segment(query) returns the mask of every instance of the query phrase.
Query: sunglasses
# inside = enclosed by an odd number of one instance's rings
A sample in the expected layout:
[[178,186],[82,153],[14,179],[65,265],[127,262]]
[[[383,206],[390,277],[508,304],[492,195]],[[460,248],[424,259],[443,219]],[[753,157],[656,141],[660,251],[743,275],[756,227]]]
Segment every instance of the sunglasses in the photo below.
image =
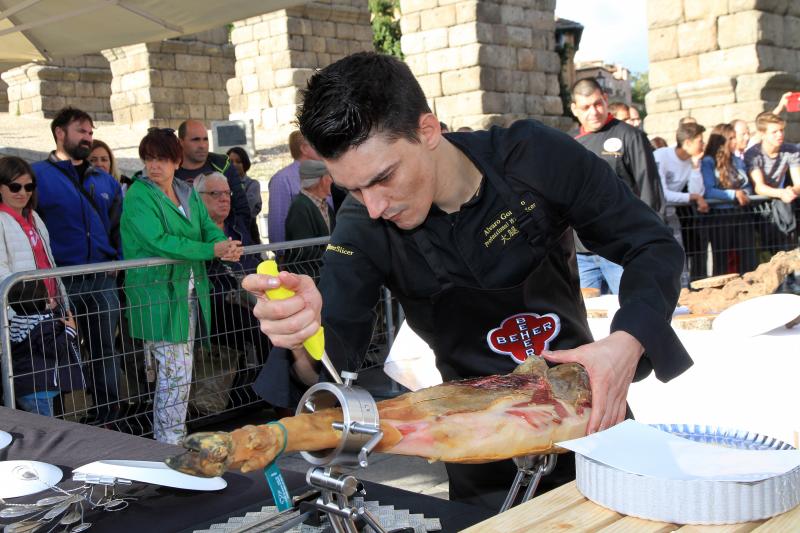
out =
[[12,193],[16,193],[20,192],[23,188],[27,192],[33,192],[36,188],[36,183],[19,184],[21,183],[11,183],[6,185]]

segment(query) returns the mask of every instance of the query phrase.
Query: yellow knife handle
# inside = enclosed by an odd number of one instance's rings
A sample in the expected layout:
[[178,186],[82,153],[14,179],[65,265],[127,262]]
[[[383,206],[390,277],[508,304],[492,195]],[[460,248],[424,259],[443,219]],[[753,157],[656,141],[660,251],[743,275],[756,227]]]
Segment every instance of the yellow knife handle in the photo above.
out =
[[[310,356],[316,360],[321,360],[324,352],[324,332],[323,327],[320,327],[315,334],[304,341],[303,344]],[[281,300],[291,298],[295,293],[291,290],[281,286],[274,289],[270,289],[266,291],[267,297],[272,300]],[[273,260],[268,260],[260,263],[257,268],[257,273],[277,277],[278,273],[277,263]]]

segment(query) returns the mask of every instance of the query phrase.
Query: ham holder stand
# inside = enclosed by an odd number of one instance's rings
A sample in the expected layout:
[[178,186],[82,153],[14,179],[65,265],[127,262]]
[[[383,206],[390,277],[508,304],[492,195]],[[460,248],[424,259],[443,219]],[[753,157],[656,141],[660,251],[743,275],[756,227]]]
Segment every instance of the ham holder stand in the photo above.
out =
[[307,483],[321,492],[316,500],[302,504],[327,514],[334,533],[356,533],[360,530],[355,523],[359,519],[370,526],[376,533],[388,533],[362,503],[355,506],[349,498],[365,493],[363,485],[353,475],[344,473],[341,467],[357,466],[363,468],[368,467],[368,456],[384,436],[380,428],[378,409],[375,400],[365,389],[352,385],[357,378],[357,373],[342,372],[341,376],[344,380],[343,384],[323,382],[318,383],[308,389],[299,402],[297,414],[314,412],[319,409],[341,406],[343,421],[333,423],[333,428],[342,432],[342,439],[335,448],[321,452],[301,452],[301,456],[312,465],[306,475]]

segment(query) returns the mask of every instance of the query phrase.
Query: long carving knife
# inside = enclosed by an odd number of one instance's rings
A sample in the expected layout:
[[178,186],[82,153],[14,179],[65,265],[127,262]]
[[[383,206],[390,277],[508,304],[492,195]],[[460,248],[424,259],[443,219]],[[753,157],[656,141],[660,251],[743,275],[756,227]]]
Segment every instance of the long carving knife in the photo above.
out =
[[[336,383],[343,384],[342,380],[325,351],[324,329],[321,325],[317,332],[303,342],[303,346],[312,358],[321,362]],[[270,259],[260,263],[257,268],[257,273],[278,277],[278,270],[276,261]],[[266,290],[267,297],[272,300],[280,300],[292,297],[296,293],[286,288],[282,286],[275,289]]]

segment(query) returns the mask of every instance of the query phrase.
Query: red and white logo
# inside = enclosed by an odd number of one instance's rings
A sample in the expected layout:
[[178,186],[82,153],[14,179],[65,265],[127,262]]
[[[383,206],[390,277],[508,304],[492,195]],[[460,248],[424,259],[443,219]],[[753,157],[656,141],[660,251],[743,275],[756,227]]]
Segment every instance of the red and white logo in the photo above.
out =
[[500,327],[488,331],[487,342],[490,348],[496,353],[510,356],[514,362],[521,365],[528,357],[541,355],[543,351],[548,349],[549,344],[558,334],[560,330],[560,320],[558,316],[552,313],[541,315],[534,313],[520,313],[504,319]]

